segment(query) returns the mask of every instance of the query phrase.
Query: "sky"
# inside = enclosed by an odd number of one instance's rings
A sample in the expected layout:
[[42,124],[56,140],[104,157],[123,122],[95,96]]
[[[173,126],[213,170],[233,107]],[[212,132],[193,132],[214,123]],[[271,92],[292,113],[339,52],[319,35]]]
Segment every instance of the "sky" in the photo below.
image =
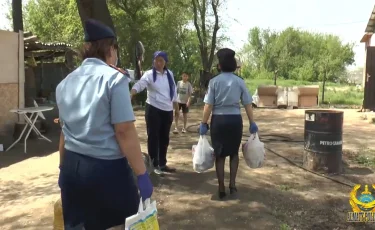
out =
[[364,44],[359,42],[363,35],[375,3],[375,0],[261,0],[229,0],[227,6],[227,14],[228,20],[232,22],[226,34],[230,36],[234,48],[240,48],[247,39],[248,32],[250,28],[257,26],[261,28],[268,28],[280,31],[290,26],[297,27],[308,31],[335,34],[341,38],[343,42],[354,42],[355,60],[356,64],[350,68],[360,67],[364,65],[364,59],[365,51]]
[[[337,35],[341,38],[343,42],[355,42],[355,65],[350,68],[363,66],[365,53],[364,44],[359,42],[362,37],[373,8],[375,3],[375,0],[260,0],[227,0],[226,6],[222,10],[221,14],[226,25],[225,33],[232,41],[226,45],[238,51],[247,40],[248,32],[250,28],[257,26],[261,28],[268,28],[274,30],[280,31],[290,26],[296,27],[314,32],[328,33]],[[0,28],[10,28],[11,26],[5,18],[6,8],[1,6],[6,0],[0,0]],[[28,0],[23,0],[24,5]]]

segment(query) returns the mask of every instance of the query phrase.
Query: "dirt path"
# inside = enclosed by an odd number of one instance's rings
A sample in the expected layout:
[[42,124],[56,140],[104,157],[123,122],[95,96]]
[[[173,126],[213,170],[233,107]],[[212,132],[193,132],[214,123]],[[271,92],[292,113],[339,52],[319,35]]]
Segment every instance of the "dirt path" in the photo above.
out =
[[[218,201],[216,196],[217,184],[215,173],[213,169],[201,174],[193,172],[192,167],[191,146],[197,142],[198,137],[195,132],[170,136],[169,164],[177,168],[177,173],[168,175],[160,180],[156,186],[154,197],[158,203],[160,226],[162,230],[213,229],[239,229],[279,229],[283,230],[294,229],[302,230],[311,229],[375,229],[372,225],[346,223],[346,214],[350,209],[348,199],[350,188],[312,174],[292,165],[268,151],[266,164],[263,168],[255,170],[249,169],[241,159],[237,185],[239,192],[237,197],[231,197],[224,201]],[[34,141],[30,146],[29,160],[22,152],[22,145],[7,153],[0,153],[0,229],[52,229],[53,211],[53,203],[58,198],[59,190],[56,184],[58,172],[57,166],[58,158],[56,147],[44,142]],[[370,138],[375,130],[375,126],[360,118],[360,114],[352,110],[345,110],[344,141],[345,154],[347,174],[339,177],[340,180],[364,183],[374,181],[375,177],[372,169],[366,168],[364,164],[371,165],[373,157],[371,148],[375,149],[375,140]],[[298,140],[303,140],[303,110],[278,110],[256,109],[255,114],[261,131],[259,135],[274,134],[284,134]],[[265,145],[297,163],[302,163],[302,144],[298,143],[272,142]],[[137,113],[137,126],[143,144],[146,140],[143,111]],[[199,122],[202,110],[192,109],[190,123],[194,124]],[[359,161],[358,154],[362,155],[365,151],[368,161]],[[57,134],[52,137],[56,145]],[[229,168],[225,177],[229,178]],[[141,149],[146,150],[145,144]]]

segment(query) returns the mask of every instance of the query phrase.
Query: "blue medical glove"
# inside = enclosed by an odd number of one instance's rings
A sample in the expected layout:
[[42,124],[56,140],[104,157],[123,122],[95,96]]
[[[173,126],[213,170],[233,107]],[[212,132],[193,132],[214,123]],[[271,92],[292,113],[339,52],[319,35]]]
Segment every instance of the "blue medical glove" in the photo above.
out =
[[258,131],[258,127],[255,122],[251,122],[250,125],[249,131],[251,135],[252,134],[259,132]]
[[209,129],[209,127],[207,123],[201,123],[199,129],[199,134],[202,135],[206,135]]
[[150,198],[153,192],[153,186],[151,182],[150,178],[147,172],[147,170],[144,174],[137,176],[138,190],[139,188],[140,194],[141,196],[143,201],[147,200],[146,199]]

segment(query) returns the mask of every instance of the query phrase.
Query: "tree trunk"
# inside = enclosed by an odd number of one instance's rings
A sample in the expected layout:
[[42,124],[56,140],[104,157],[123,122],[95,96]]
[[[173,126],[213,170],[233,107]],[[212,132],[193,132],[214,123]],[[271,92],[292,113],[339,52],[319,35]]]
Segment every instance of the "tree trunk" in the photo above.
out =
[[[76,0],[78,10],[81,20],[83,29],[85,25],[85,21],[88,19],[94,19],[99,21],[110,27],[116,33],[115,28],[108,8],[107,1],[105,0]],[[118,65],[120,65],[120,61],[119,52],[118,53]]]
[[115,31],[114,25],[108,8],[107,1],[105,0],[76,0],[77,5],[82,24],[84,26],[85,21],[90,18],[93,19],[100,21],[105,24],[111,28]]
[[14,32],[19,32],[20,30],[23,31],[23,25],[22,8],[22,0],[12,0],[12,10],[13,28]]
[[322,92],[322,104],[325,104],[325,91],[326,77],[326,73],[324,73],[323,81]]
[[[215,53],[217,39],[217,35],[219,28],[219,18],[218,14],[219,0],[211,0],[211,8],[213,12],[214,16],[214,21],[212,25],[209,25],[205,18],[209,15],[207,8],[210,5],[204,0],[191,0],[193,13],[193,20],[199,42],[200,56],[201,54],[202,69],[200,75],[200,83],[201,95],[204,95],[208,82],[212,75],[211,73],[211,69]],[[213,29],[211,36],[209,36],[209,29],[207,29],[212,27]]]
[[277,73],[275,70],[274,75],[274,84],[276,87],[277,83]]

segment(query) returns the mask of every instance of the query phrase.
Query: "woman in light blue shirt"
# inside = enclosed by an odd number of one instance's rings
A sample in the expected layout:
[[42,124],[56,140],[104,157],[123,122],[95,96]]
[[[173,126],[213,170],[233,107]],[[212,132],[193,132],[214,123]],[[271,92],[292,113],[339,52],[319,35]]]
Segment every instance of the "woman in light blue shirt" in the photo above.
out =
[[218,67],[220,74],[210,80],[207,93],[204,100],[205,103],[202,121],[200,125],[200,135],[205,135],[209,128],[207,122],[212,112],[211,123],[211,138],[212,144],[216,158],[215,164],[219,187],[218,190],[220,200],[226,196],[224,182],[224,168],[226,156],[230,156],[230,180],[229,187],[231,195],[238,191],[235,184],[239,161],[238,153],[242,138],[242,131],[243,127],[240,104],[238,103],[241,101],[246,111],[250,124],[250,133],[255,133],[259,130],[253,119],[252,104],[252,98],[243,79],[233,73],[237,69],[237,64],[235,58],[235,51],[226,48],[218,51],[217,56],[219,62]]
[[[82,54],[84,60],[80,66],[66,77],[56,88],[56,98],[62,129],[59,148],[60,154],[60,171],[59,180],[65,229],[107,229],[118,226],[124,225],[125,219],[137,213],[140,199],[137,189],[144,200],[151,197],[153,188],[142,158],[139,140],[134,123],[135,119],[129,93],[129,78],[111,66],[117,64],[117,45],[115,33],[107,26],[95,20],[88,20],[85,24],[85,42]],[[137,186],[134,180],[132,169],[137,176]]]

